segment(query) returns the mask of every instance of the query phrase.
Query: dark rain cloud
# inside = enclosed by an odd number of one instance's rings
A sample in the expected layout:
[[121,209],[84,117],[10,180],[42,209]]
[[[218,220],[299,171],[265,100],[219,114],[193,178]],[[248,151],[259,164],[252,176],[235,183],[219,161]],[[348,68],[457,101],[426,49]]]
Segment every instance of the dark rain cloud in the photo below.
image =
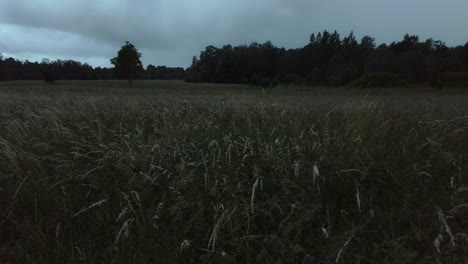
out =
[[446,41],[450,45],[458,45],[467,41],[467,31],[468,19],[465,13],[468,8],[468,1],[462,0],[395,0],[391,1],[383,0],[207,0],[44,0],[0,0],[0,52],[24,59],[35,60],[42,57],[57,58],[71,58],[87,61],[94,65],[109,65],[109,60],[125,40],[133,42],[143,54],[143,60],[145,64],[180,66],[189,66],[192,55],[197,55],[206,45],[240,44],[270,40],[276,45],[291,48],[302,46],[306,44],[311,33],[326,29],[337,30],[342,34],[347,34],[353,29],[358,37],[369,34],[377,38],[377,42],[388,42],[401,39],[404,33],[418,34],[423,38],[432,37]]

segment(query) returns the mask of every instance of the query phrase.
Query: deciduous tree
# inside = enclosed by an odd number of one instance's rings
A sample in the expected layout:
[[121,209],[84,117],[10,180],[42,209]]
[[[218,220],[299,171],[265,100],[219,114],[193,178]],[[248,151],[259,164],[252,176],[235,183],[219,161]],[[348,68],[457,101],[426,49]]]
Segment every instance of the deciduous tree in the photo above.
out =
[[117,56],[111,59],[111,62],[114,66],[114,71],[118,78],[125,79],[129,80],[129,85],[133,88],[133,80],[138,77],[139,73],[143,71],[143,67],[142,63],[140,59],[141,57],[141,53],[139,53],[137,48],[133,44],[128,41],[127,40],[118,52]]

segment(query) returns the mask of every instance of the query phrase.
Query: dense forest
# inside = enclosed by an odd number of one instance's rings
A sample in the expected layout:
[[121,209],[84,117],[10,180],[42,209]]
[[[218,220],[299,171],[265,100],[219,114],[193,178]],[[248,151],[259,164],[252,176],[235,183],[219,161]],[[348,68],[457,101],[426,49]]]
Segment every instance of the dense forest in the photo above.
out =
[[365,36],[358,42],[352,31],[348,36],[341,38],[336,31],[332,33],[326,31],[310,35],[310,42],[302,48],[294,49],[287,49],[276,47],[270,42],[236,46],[226,45],[221,48],[209,46],[198,57],[194,57],[191,66],[187,72],[186,82],[245,83],[264,86],[270,86],[280,83],[335,85],[357,84],[362,86],[369,85],[388,85],[425,82],[440,85],[450,82],[459,83],[468,83],[468,42],[463,46],[447,47],[444,42],[431,39],[421,42],[418,36],[405,35],[402,41],[376,46],[375,39],[369,36]]
[[[106,80],[117,79],[112,68],[93,67],[88,64],[72,60],[61,60],[51,61],[47,59],[43,59],[40,63],[38,62],[20,61],[13,58],[3,58],[0,53],[0,81],[23,80],[44,80],[48,81],[61,80]],[[150,64],[140,74],[139,79],[184,79],[185,75],[185,69],[178,67],[155,66]]]

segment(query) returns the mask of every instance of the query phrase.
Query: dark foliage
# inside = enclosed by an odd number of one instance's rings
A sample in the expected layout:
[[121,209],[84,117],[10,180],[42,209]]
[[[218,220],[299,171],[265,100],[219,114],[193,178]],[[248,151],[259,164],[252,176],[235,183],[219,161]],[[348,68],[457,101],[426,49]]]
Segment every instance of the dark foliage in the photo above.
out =
[[440,85],[452,85],[450,86],[457,85],[462,85],[464,86],[468,85],[468,72],[445,72],[445,73],[438,74],[436,79]]
[[52,70],[47,70],[46,72],[45,70],[43,77],[45,82],[53,84],[55,82],[55,78],[54,74]]
[[[93,67],[88,64],[72,60],[60,60],[52,61],[45,59],[40,62],[20,61],[13,58],[4,58],[0,55],[0,81],[31,80],[45,80],[47,75],[55,80],[111,80],[116,78],[111,68],[103,67]],[[138,79],[158,79],[162,80],[173,79],[177,79],[181,80],[185,78],[185,70],[182,68],[174,68],[162,66],[156,67],[152,65],[148,65],[147,69],[140,72]]]
[[149,64],[146,69],[145,75],[145,79],[149,79],[168,80],[180,80],[185,78],[185,69],[180,67],[175,67],[157,66],[157,67],[151,64]]
[[111,59],[111,62],[114,66],[114,71],[117,77],[121,79],[127,79],[131,87],[133,87],[133,80],[139,76],[143,70],[143,66],[141,60],[141,54],[135,46],[131,42],[126,41],[125,43],[118,52],[117,56]]
[[[422,42],[418,36],[405,35],[401,41],[376,46],[374,37],[365,36],[358,42],[352,31],[347,37],[342,37],[336,32],[326,31],[311,35],[309,43],[302,48],[288,49],[277,47],[270,42],[236,46],[228,45],[221,47],[209,46],[197,56],[193,56],[192,65],[188,69],[149,65],[145,69],[138,67],[139,71],[132,72],[130,79],[184,79],[189,82],[233,83],[249,84],[264,87],[274,87],[279,83],[295,85],[324,85],[341,86],[350,84],[368,74],[385,72],[398,75],[398,78],[408,83],[426,83],[437,87],[445,85],[465,85],[465,79],[459,77],[468,71],[468,42],[463,46],[447,47],[444,42],[431,39]],[[33,80],[44,79],[45,73],[52,74],[55,80],[90,80],[126,78],[122,72],[118,73],[109,68],[93,67],[87,64],[71,60],[50,61],[45,59],[41,62],[22,62],[13,58],[4,58],[0,54],[0,81],[17,80]],[[142,66],[140,62],[134,65]],[[137,50],[134,54],[139,55]]]
[[[468,42],[465,46],[453,47],[447,47],[444,42],[431,39],[421,42],[418,36],[405,35],[401,41],[376,47],[374,38],[365,35],[358,43],[353,32],[343,38],[336,32],[324,31],[310,36],[310,43],[301,48],[288,50],[274,46],[271,42],[237,46],[226,45],[221,48],[209,45],[198,57],[194,57],[186,76],[187,82],[243,83],[264,86],[266,80],[274,80],[286,84],[328,85],[340,86],[346,85],[364,76],[374,78],[385,77],[381,80],[375,81],[371,80],[369,84],[377,84],[381,83],[385,85],[399,83],[403,80],[409,83],[438,83],[443,81],[437,79],[440,73],[444,73],[468,71]],[[388,74],[367,75],[365,74],[388,72]]]
[[398,86],[401,86],[407,84],[407,82],[401,79],[399,75],[389,72],[374,72],[372,73],[368,73],[364,75],[358,79],[350,83],[349,86],[354,87],[360,87],[364,88],[375,87]]

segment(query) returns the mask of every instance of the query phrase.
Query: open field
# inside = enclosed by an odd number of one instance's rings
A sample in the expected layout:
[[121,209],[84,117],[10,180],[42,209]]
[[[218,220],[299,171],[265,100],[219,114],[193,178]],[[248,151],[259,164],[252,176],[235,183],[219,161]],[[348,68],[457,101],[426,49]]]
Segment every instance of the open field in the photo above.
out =
[[37,96],[65,97],[74,96],[84,96],[97,98],[102,97],[125,97],[163,100],[167,102],[188,100],[197,102],[204,101],[211,101],[258,102],[262,100],[269,102],[296,104],[301,103],[321,105],[341,104],[356,101],[376,101],[403,106],[416,105],[428,105],[445,108],[448,106],[465,107],[468,100],[468,88],[445,88],[441,90],[426,86],[370,89],[323,87],[290,87],[284,86],[272,89],[263,90],[259,88],[233,84],[197,84],[178,81],[150,81],[144,80],[135,82],[135,88],[129,89],[127,81],[57,81],[55,85],[49,85],[41,81],[30,81],[0,82],[0,87],[2,94],[23,97],[25,93]]
[[174,81],[138,81],[134,89],[126,88],[126,82],[106,81],[80,81],[46,85],[41,82],[0,83],[0,262],[21,263],[336,263],[468,263],[468,89],[437,89],[423,87],[374,89],[283,87],[265,90],[237,85],[191,84]]

